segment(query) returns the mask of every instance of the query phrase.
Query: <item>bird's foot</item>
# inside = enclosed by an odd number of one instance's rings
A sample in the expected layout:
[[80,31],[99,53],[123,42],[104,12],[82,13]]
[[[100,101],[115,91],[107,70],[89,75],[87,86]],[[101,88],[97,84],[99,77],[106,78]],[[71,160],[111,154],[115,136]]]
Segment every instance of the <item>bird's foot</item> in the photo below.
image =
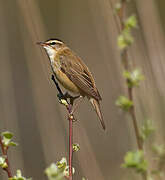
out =
[[70,103],[72,106],[74,102],[78,97],[79,99],[80,95],[76,96],[74,96],[70,95],[67,91],[64,95],[64,96],[66,100],[69,99],[70,101]]

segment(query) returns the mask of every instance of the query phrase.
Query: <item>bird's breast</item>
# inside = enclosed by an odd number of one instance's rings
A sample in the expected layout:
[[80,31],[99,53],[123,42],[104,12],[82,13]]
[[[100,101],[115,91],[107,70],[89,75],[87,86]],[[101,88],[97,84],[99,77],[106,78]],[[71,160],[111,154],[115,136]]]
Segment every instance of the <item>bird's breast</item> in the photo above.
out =
[[64,88],[72,92],[73,93],[79,94],[80,92],[79,88],[66,76],[66,74],[61,71],[60,63],[59,63],[55,61],[52,63],[51,61],[51,65],[53,70],[55,74],[57,79]]

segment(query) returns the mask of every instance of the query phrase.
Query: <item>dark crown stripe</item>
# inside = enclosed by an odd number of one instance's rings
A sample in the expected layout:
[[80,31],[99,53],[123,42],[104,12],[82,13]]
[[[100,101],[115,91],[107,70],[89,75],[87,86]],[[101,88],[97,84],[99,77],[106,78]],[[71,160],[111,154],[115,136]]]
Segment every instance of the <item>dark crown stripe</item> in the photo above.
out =
[[56,41],[63,42],[62,40],[55,38],[57,39],[53,38],[49,38],[51,39],[46,40],[46,42],[51,41],[58,40]]

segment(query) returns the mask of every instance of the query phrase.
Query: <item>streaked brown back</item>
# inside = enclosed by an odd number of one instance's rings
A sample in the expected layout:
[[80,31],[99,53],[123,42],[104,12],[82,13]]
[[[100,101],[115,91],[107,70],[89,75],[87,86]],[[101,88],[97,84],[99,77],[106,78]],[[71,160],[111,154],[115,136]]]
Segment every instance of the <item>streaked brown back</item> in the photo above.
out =
[[68,48],[64,48],[56,55],[59,56],[61,67],[61,69],[74,84],[87,96],[95,98],[97,100],[101,100],[101,97],[96,87],[96,85],[91,73],[88,68],[77,55],[76,55]]

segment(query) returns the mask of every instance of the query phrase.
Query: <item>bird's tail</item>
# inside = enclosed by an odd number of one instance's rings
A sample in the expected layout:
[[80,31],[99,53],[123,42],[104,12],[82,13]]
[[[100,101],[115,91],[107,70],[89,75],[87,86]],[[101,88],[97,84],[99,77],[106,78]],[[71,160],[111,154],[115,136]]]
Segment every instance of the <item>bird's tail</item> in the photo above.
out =
[[90,98],[90,101],[94,108],[100,120],[102,126],[105,131],[105,125],[101,111],[99,101],[93,98]]

